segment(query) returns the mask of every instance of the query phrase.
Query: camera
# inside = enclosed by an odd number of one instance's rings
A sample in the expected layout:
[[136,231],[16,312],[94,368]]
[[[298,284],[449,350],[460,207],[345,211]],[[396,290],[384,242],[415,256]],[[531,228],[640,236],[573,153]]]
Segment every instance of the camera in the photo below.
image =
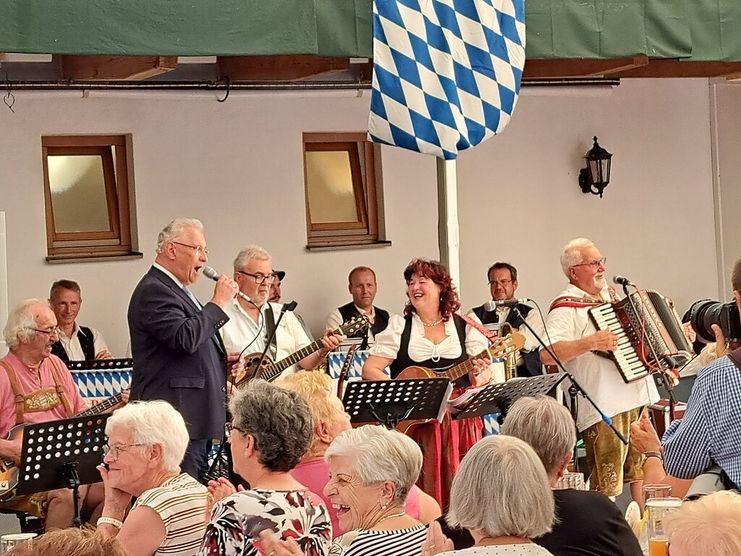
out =
[[734,301],[724,303],[708,299],[696,301],[692,304],[689,310],[691,326],[695,331],[699,340],[705,343],[715,342],[715,336],[710,325],[715,324],[719,325],[727,341],[737,340],[741,339],[741,321],[737,305]]

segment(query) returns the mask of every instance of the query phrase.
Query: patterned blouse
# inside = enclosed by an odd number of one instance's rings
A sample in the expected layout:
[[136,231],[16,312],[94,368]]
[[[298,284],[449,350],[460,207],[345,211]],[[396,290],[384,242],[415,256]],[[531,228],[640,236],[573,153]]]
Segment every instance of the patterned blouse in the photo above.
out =
[[215,504],[198,556],[224,555],[229,556],[258,556],[260,547],[259,532],[266,528],[278,533],[282,539],[294,538],[306,556],[327,556],[333,534],[328,512],[321,499],[309,491],[279,491],[258,489],[238,492]]

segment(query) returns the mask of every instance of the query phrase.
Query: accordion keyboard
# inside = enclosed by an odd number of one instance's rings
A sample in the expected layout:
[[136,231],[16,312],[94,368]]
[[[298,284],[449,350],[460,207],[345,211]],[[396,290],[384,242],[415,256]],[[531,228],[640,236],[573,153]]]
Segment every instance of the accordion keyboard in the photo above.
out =
[[589,314],[598,330],[609,330],[618,336],[617,348],[615,351],[603,353],[615,362],[625,382],[627,383],[642,379],[650,373],[642,361],[635,347],[635,342],[628,332],[631,328],[626,328],[611,303],[605,303],[589,310]]

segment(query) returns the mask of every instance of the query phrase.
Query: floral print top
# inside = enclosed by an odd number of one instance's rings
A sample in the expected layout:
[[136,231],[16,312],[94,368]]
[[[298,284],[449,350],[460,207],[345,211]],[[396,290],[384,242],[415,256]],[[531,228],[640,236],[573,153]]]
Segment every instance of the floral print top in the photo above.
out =
[[328,512],[320,497],[307,490],[293,491],[279,491],[258,489],[238,492],[215,504],[198,556],[222,555],[231,556],[258,556],[260,552],[259,532],[265,529],[272,530],[284,539],[293,538],[299,545],[306,556],[328,556],[332,537],[331,523]]

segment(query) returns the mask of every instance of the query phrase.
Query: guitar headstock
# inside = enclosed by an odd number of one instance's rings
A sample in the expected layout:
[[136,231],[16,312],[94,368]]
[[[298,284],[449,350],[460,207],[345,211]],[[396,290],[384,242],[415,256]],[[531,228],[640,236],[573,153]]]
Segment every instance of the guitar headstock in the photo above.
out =
[[354,334],[368,327],[369,326],[369,322],[367,317],[363,315],[359,315],[351,318],[351,319],[343,323],[335,332],[347,336]]
[[488,350],[493,358],[504,358],[509,354],[522,349],[525,343],[525,336],[517,332],[511,332],[505,336],[495,339]]

